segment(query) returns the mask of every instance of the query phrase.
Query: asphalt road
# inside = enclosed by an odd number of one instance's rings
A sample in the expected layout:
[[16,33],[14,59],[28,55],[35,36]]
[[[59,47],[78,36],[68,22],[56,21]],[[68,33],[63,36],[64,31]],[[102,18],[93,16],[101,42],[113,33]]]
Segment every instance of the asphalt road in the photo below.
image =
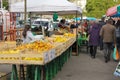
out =
[[105,64],[104,59],[102,51],[98,51],[97,55],[95,59],[92,59],[89,54],[90,53],[82,52],[81,52],[79,56],[73,56],[69,59],[68,63],[67,61],[66,63],[62,69],[62,71],[61,71],[57,74],[53,80],[120,80],[120,77],[117,77],[113,75],[115,69],[118,63],[119,62],[116,62],[112,60],[110,62],[106,63]]

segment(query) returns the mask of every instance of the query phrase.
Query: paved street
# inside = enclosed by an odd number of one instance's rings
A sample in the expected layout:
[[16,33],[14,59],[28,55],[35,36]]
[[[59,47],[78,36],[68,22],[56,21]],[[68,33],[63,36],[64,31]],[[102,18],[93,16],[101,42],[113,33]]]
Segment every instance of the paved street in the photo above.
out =
[[112,59],[110,62],[106,63],[105,64],[102,52],[99,51],[97,54],[96,59],[92,59],[88,53],[80,53],[80,55],[78,56],[74,56],[70,58],[72,59],[69,59],[69,60],[64,66],[62,70],[62,71],[59,72],[54,79],[55,80],[120,80],[120,77],[115,77],[113,74],[114,71],[118,63],[119,62],[114,62]]
[[[104,61],[103,54],[99,51],[97,54],[96,59],[92,59],[89,54],[84,52],[80,53],[80,55],[78,56],[72,56],[69,60],[64,66],[62,69],[62,71],[58,72],[58,73],[53,80],[120,80],[120,77],[115,77],[113,74],[114,71],[116,66],[118,63],[119,62],[114,62],[112,59],[110,62],[106,63]],[[11,66],[9,65],[0,65],[0,72],[10,72],[11,68]]]

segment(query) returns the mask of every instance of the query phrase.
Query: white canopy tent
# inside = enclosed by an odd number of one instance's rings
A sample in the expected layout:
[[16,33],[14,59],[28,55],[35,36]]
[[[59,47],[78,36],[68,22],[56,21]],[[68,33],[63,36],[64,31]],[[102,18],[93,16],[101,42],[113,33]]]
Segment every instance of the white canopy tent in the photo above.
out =
[[[73,3],[70,2],[66,0],[27,0],[27,12],[30,13],[38,13],[42,15],[50,15],[55,13],[56,11],[58,15],[71,14],[75,14],[77,18],[78,13],[79,14],[80,14],[82,18],[82,9]],[[23,2],[19,2],[14,4],[11,4],[10,8],[10,12],[16,12],[14,13],[24,12],[25,8],[24,10],[24,0]],[[76,52],[77,50],[77,56],[78,54],[78,45],[76,45],[76,50],[77,48]],[[76,40],[78,38],[77,35],[76,35]],[[76,29],[76,34],[77,34],[77,27]],[[78,41],[77,42],[78,44]]]
[[[54,14],[52,13],[57,12],[59,14],[75,14],[77,11],[80,15],[82,13],[82,9],[74,4],[66,0],[43,0],[45,1],[41,0],[27,0],[27,12],[37,13],[45,15],[43,14]],[[24,0],[23,2],[19,2],[14,4],[11,4],[10,9],[11,12],[24,12]]]

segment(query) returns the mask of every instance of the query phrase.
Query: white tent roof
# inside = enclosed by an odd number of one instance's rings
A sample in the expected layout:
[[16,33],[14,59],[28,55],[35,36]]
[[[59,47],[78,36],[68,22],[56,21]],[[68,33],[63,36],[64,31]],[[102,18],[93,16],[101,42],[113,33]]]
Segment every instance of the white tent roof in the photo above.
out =
[[[43,0],[45,1],[41,0],[27,0],[27,12],[34,12],[32,13],[36,12],[34,13],[47,14],[53,14],[54,12],[58,12],[58,14],[75,14],[77,10],[79,12],[77,13],[82,13],[82,12],[81,8],[70,2],[66,0]],[[24,12],[24,1],[22,2],[16,3],[11,5],[10,11],[13,12]]]

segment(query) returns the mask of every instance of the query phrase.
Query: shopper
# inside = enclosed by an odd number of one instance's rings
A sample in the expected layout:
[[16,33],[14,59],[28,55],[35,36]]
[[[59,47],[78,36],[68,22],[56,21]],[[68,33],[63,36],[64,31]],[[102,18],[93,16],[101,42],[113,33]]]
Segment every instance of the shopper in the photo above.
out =
[[99,44],[100,38],[99,34],[100,28],[99,24],[94,21],[91,21],[91,27],[88,32],[89,36],[89,42],[88,43],[90,47],[90,53],[92,58],[95,58],[96,56],[97,51],[97,47]]
[[[101,21],[99,21],[100,26],[102,29],[102,26],[106,24],[105,21],[105,17],[103,17],[102,16]],[[100,39],[100,50],[103,50],[103,40],[101,36]]]
[[35,40],[33,34],[32,34],[30,25],[27,24],[27,26],[26,24],[22,34],[23,36],[23,43],[29,43],[34,41]]
[[115,26],[116,26],[116,42],[118,50],[120,51],[120,20],[118,20]]
[[100,35],[103,39],[104,47],[104,52],[105,62],[108,63],[106,62],[110,61],[111,49],[113,43],[115,43],[115,26],[111,25],[113,24],[113,20],[112,19],[108,19],[107,23],[102,27],[100,31]]

